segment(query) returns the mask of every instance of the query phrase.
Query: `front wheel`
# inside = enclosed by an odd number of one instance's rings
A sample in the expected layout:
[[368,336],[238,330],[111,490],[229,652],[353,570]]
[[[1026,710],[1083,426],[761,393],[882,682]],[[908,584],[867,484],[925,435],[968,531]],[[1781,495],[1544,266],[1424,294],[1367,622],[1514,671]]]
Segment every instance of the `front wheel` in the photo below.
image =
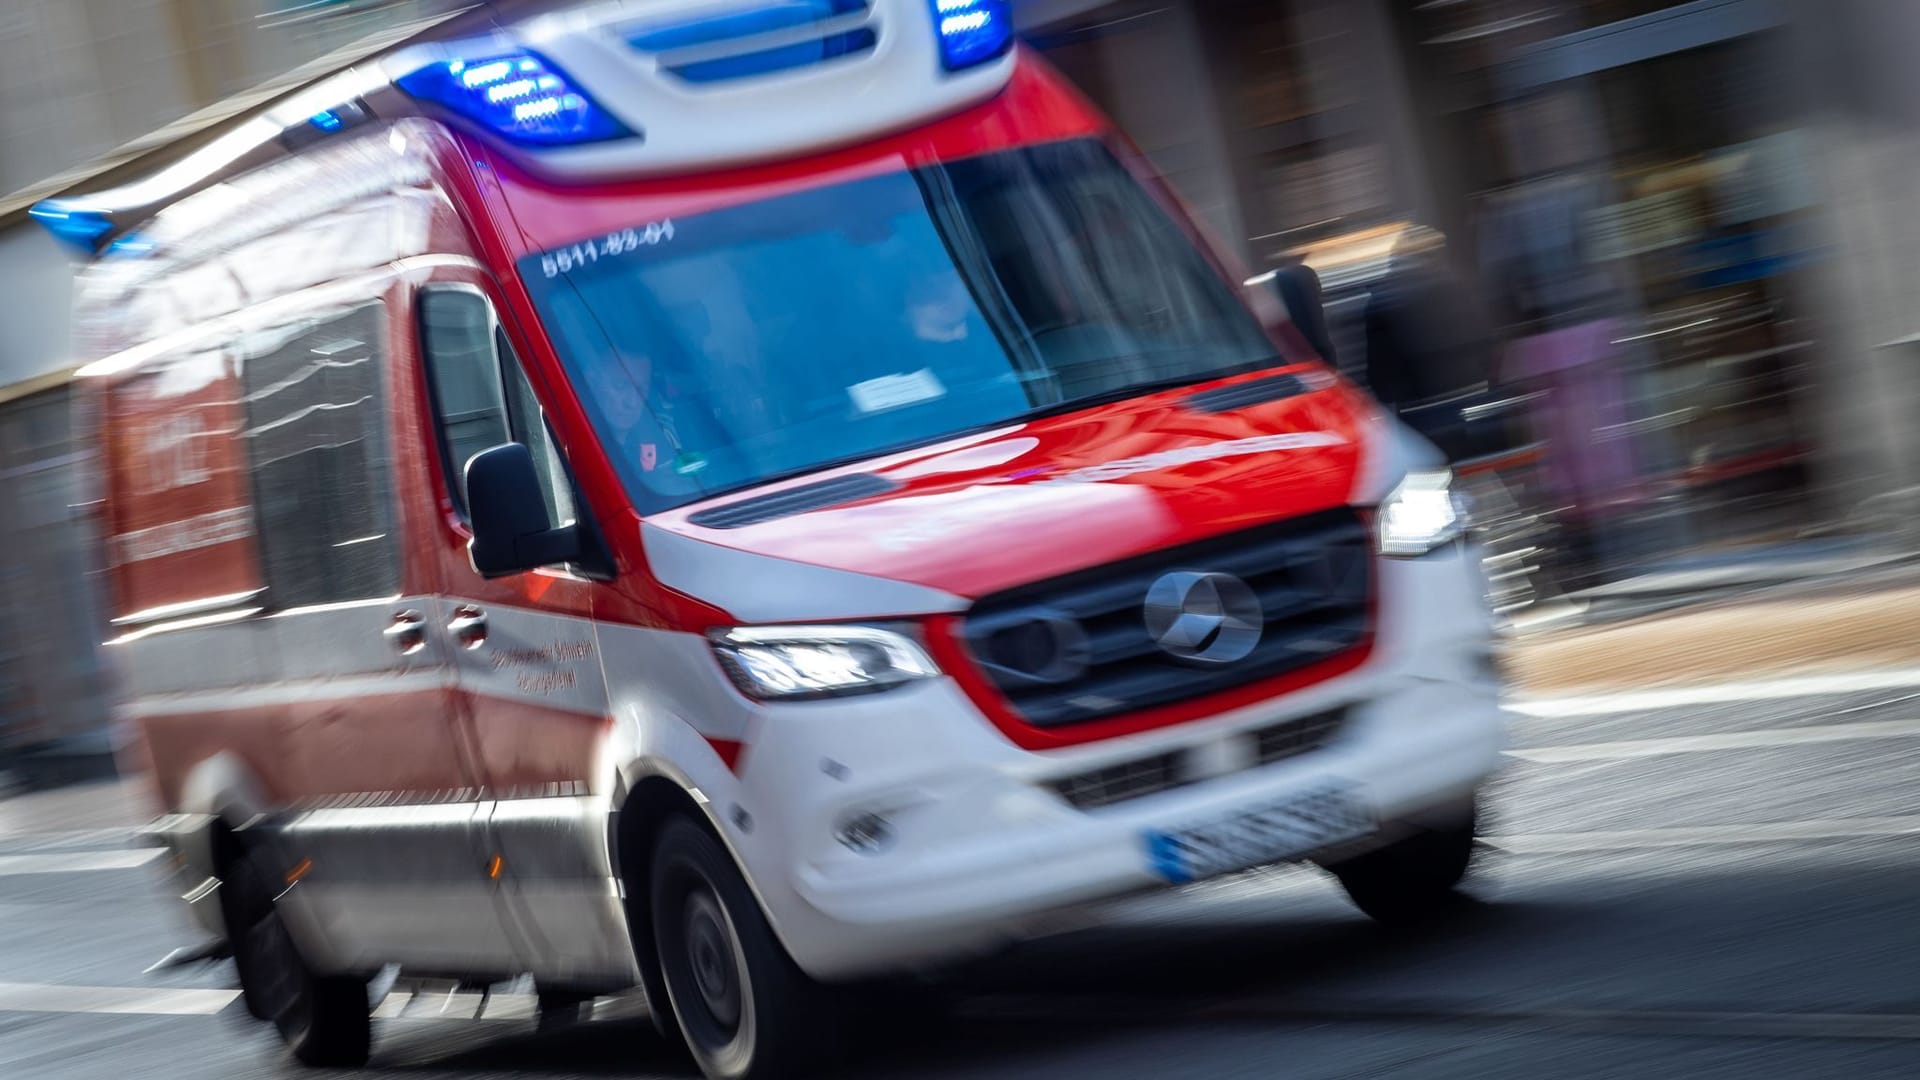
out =
[[1358,909],[1377,921],[1394,927],[1426,923],[1457,909],[1461,898],[1457,888],[1468,874],[1475,848],[1476,816],[1471,806],[1466,807],[1463,819],[1441,823],[1383,847],[1329,867]]
[[300,955],[276,905],[273,882],[255,856],[241,855],[229,866],[223,888],[226,893],[232,949],[247,1007],[254,1016],[274,1022],[295,1060],[310,1066],[356,1067],[366,1064],[371,1050],[371,1022],[366,980],[350,977],[315,975]]
[[665,824],[655,847],[650,880],[652,927],[669,1000],[683,1037],[703,1073],[712,1080],[750,1080],[807,1074],[828,1045],[824,988],[814,986],[787,956],[730,856],[713,836],[691,820],[678,816]]

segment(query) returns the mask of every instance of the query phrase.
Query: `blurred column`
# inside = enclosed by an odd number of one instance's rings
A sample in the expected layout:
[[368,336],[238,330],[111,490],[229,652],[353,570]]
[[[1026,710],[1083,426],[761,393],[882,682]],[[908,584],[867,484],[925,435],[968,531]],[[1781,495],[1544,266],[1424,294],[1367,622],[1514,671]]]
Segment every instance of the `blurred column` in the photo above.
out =
[[1835,498],[1857,507],[1859,500],[1897,490],[1920,491],[1920,256],[1920,65],[1920,6],[1905,0],[1829,0],[1821,4],[1791,5],[1796,24],[1784,47],[1812,121],[1807,136],[1822,208],[1815,218],[1825,259],[1810,280],[1835,348],[1828,372],[1819,382],[1818,426]]
[[1410,93],[1409,69],[1397,38],[1389,0],[1302,0],[1298,14],[1306,47],[1302,50],[1316,101],[1324,104],[1319,115],[1326,116],[1331,105],[1350,103],[1358,114],[1358,126],[1375,145],[1391,212],[1431,227],[1442,223]]
[[1244,261],[1248,254],[1221,104],[1192,4],[1178,2],[1134,16],[1120,15],[1100,39],[1099,62],[1105,77],[1102,104],[1221,243]]

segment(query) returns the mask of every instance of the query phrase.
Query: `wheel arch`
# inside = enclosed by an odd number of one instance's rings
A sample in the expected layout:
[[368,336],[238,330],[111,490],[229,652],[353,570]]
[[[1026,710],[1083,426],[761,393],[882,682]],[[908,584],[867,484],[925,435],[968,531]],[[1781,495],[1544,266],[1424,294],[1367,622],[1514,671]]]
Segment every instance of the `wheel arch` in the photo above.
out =
[[[654,845],[665,822],[676,815],[686,817],[708,832],[728,855],[778,937],[779,932],[758,887],[737,850],[718,819],[713,806],[691,779],[667,762],[645,758],[620,771],[616,777],[608,824],[609,864],[615,879],[621,883],[624,909],[630,940],[650,1004],[666,1001],[664,981],[652,933],[647,871],[652,859]],[[671,1026],[671,1018],[655,1012],[655,1023]]]
[[149,828],[153,839],[177,859],[181,876],[197,888],[186,898],[192,914],[207,930],[223,940],[229,937],[224,898],[219,889],[206,890],[196,887],[211,882],[217,885],[240,848],[240,834],[265,815],[267,804],[262,783],[252,769],[236,755],[222,751],[203,760],[188,770],[171,811]]

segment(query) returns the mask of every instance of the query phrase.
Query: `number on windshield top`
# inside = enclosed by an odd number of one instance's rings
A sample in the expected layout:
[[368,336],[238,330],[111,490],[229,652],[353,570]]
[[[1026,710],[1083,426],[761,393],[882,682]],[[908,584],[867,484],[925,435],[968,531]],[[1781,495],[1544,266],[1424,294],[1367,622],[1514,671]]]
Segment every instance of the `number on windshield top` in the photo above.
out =
[[541,256],[541,266],[544,276],[550,279],[596,262],[603,258],[613,258],[670,241],[676,229],[670,218],[638,227],[619,230],[595,239],[576,243],[545,253]]

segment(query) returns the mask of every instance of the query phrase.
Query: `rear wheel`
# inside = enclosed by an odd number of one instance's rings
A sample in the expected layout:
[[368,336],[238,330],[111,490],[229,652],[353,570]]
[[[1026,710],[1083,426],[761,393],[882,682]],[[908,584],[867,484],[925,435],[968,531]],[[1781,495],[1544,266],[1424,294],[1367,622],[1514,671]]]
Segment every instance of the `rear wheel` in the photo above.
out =
[[776,938],[730,856],[708,832],[682,816],[665,824],[654,848],[650,885],[652,925],[668,998],[681,1033],[702,1072],[713,1080],[741,1080],[804,1075],[830,1041],[822,1030],[824,990],[815,986],[796,968]]
[[275,902],[274,882],[255,857],[242,854],[229,866],[224,885],[233,953],[249,1013],[274,1023],[295,1059],[311,1066],[356,1067],[367,1063],[371,1048],[371,1025],[366,981],[358,978],[316,975],[301,957]]
[[1439,918],[1458,908],[1462,896],[1456,890],[1468,874],[1475,848],[1476,815],[1470,805],[1460,820],[1441,823],[1392,844],[1329,867],[1357,907],[1378,922],[1395,926],[1416,925]]

